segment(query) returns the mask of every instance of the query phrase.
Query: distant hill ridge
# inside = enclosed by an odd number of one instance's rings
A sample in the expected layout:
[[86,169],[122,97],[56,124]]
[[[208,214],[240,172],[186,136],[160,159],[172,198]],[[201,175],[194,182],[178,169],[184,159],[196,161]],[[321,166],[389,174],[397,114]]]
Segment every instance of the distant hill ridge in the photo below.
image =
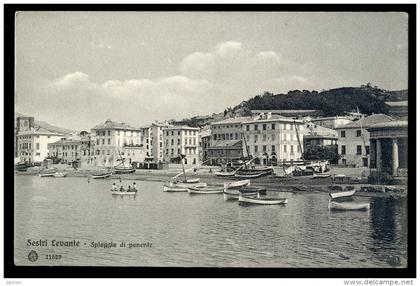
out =
[[408,90],[388,91],[369,84],[358,87],[343,87],[323,91],[295,90],[290,91],[286,94],[273,94],[265,91],[263,95],[258,95],[235,106],[225,109],[224,112],[205,117],[198,116],[178,121],[173,121],[173,124],[185,124],[193,126],[202,126],[225,118],[237,116],[247,116],[251,115],[251,110],[319,110],[323,116],[339,116],[358,109],[361,113],[368,114],[378,113],[389,114],[389,106],[384,102],[395,101],[403,101],[408,100]]

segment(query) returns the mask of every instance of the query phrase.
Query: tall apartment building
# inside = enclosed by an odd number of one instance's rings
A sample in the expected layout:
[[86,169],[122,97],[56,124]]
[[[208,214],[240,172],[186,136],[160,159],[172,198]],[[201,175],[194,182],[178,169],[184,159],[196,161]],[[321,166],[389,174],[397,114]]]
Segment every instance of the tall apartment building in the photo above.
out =
[[249,154],[252,158],[258,158],[253,162],[266,165],[283,161],[293,162],[294,161],[301,160],[302,156],[303,140],[303,132],[304,128],[302,120],[297,120],[277,115],[273,115],[269,113],[263,113],[255,117],[242,121],[243,131],[246,140],[243,145],[243,153],[247,155]]
[[145,154],[143,146],[141,145],[142,137],[141,139],[142,134],[140,130],[125,123],[114,122],[108,119],[102,124],[100,124],[92,128],[92,136],[94,140],[93,155],[92,153],[90,165],[101,166],[115,166],[121,163],[118,159],[125,158],[130,163],[133,161],[144,161]]
[[185,155],[184,164],[198,164],[199,160],[199,139],[198,135],[199,131],[199,128],[192,127],[186,126],[169,126],[163,129],[164,153],[164,161],[169,162],[179,162],[180,155]]
[[145,145],[146,158],[150,161],[160,162],[164,160],[163,136],[163,129],[170,125],[166,123],[155,122],[151,124],[141,128],[142,138],[142,143],[144,147]]

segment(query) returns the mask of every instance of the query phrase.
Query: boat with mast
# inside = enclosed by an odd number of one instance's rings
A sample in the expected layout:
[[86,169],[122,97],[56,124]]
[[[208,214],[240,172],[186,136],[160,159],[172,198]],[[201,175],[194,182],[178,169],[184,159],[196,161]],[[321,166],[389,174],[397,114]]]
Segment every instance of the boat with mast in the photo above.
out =
[[121,159],[117,159],[117,161],[121,161],[121,163],[114,167],[115,173],[118,174],[125,174],[134,173],[135,171],[135,169],[131,166],[127,166],[125,165],[126,159],[127,158],[123,158],[119,150],[118,149],[118,154],[120,158]]

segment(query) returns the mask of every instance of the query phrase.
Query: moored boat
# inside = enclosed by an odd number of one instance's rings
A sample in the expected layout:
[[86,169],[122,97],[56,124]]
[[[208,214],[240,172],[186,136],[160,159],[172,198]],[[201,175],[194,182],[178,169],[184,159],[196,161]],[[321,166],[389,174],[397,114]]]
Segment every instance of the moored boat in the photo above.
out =
[[225,182],[224,185],[225,189],[230,189],[239,188],[247,186],[251,185],[250,184],[250,180],[248,179],[246,180],[237,181],[229,182]]
[[163,190],[165,192],[188,192],[188,188],[186,187],[181,187],[166,185],[165,183]]
[[20,162],[16,164],[15,165],[15,170],[18,171],[28,171],[26,170],[32,166],[30,163],[26,162]]
[[92,178],[95,179],[102,179],[110,177],[112,174],[111,172],[107,172],[105,173],[96,173],[92,174]]
[[249,204],[268,205],[276,205],[287,204],[287,202],[288,202],[286,198],[276,198],[260,197],[258,196],[254,198],[246,195],[240,195],[238,201],[239,199],[239,204]]
[[338,192],[334,193],[330,193],[330,195],[331,199],[335,199],[340,198],[353,196],[355,194],[356,190],[352,190],[350,191]]
[[115,173],[118,174],[127,174],[134,173],[136,170],[134,168],[130,167],[114,167]]
[[63,172],[55,172],[53,175],[54,177],[59,178],[66,177],[67,175],[67,173]]
[[330,210],[350,211],[352,210],[357,211],[355,210],[366,211],[370,209],[370,203],[347,202],[339,202],[331,201],[330,199],[329,204],[329,206],[328,206]]
[[236,173],[234,176],[234,177],[239,178],[249,179],[263,177],[261,176],[267,175],[267,173],[261,172],[262,173],[248,174],[240,174]]
[[176,182],[172,182],[168,184],[170,185],[168,186],[173,187],[185,188],[192,187],[203,187],[207,186],[207,184],[203,182],[201,184],[200,182],[196,183],[185,183],[181,182],[175,183]]
[[234,171],[230,172],[215,172],[215,175],[221,177],[232,177],[234,176],[236,172]]
[[329,173],[313,173],[313,177],[314,179],[319,178],[326,178],[331,177],[331,174]]
[[39,173],[39,177],[53,177],[56,172],[56,170],[54,169],[50,169],[52,170],[46,170],[42,171]]
[[223,193],[224,189],[224,187],[220,186],[205,186],[203,187],[188,187],[188,193],[191,194],[219,194]]

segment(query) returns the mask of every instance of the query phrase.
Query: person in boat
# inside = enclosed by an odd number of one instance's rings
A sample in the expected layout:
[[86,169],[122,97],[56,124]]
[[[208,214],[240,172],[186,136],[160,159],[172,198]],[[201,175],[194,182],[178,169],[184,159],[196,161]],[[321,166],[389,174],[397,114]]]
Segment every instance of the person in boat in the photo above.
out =
[[136,184],[134,181],[132,191],[137,192]]
[[124,192],[125,190],[122,185],[120,188],[120,192]]
[[129,184],[127,192],[132,192],[131,186]]
[[117,191],[118,189],[115,183],[114,182],[111,190],[113,191]]

